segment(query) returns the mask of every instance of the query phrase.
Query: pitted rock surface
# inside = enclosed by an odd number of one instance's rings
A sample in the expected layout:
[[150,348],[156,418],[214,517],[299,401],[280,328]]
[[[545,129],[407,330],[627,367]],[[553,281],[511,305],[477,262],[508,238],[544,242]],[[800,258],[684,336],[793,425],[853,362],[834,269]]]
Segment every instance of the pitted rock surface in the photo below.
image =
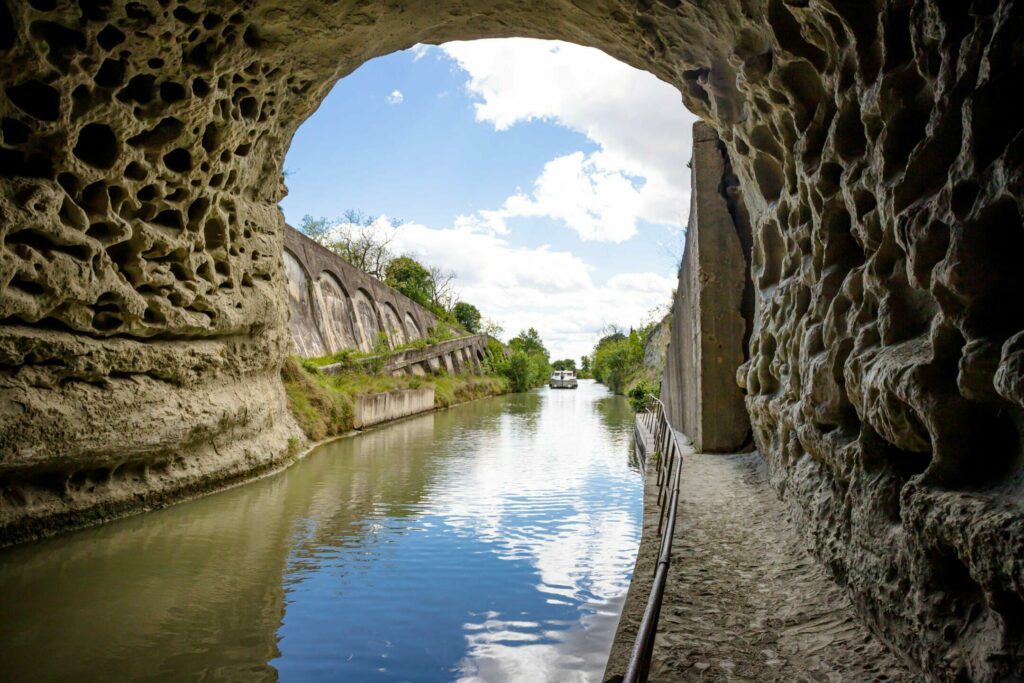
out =
[[282,267],[281,164],[292,134],[337,80],[370,58],[422,42],[516,35],[561,39],[594,46],[678,86],[687,105],[713,125],[726,145],[751,216],[756,310],[749,362],[739,372],[757,443],[776,486],[802,523],[818,556],[890,645],[937,679],[1002,680],[1024,677],[1021,433],[1024,413],[1024,281],[1021,209],[1024,117],[1010,104],[1024,77],[1024,9],[1017,0],[700,0],[279,2],[0,0],[0,417],[0,474],[4,539],[104,516],[104,506],[138,507],[283,462],[292,428],[275,374],[288,347],[286,288]]

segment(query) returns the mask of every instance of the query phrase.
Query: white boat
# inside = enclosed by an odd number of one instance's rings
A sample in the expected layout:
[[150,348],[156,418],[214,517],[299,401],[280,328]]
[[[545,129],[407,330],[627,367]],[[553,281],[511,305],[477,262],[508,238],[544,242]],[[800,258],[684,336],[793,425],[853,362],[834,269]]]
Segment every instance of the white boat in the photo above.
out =
[[549,387],[553,389],[562,388],[573,389],[577,389],[577,380],[574,371],[559,371],[557,370],[553,372],[549,381]]

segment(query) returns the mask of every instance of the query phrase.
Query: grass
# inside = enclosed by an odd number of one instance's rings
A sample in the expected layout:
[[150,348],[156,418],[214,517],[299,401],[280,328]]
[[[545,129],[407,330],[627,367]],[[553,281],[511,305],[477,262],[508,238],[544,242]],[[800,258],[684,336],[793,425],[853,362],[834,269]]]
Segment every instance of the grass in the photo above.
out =
[[318,372],[318,365],[297,357],[287,359],[282,371],[282,379],[290,408],[299,425],[310,440],[317,441],[353,430],[354,403],[357,396],[379,393],[395,390],[433,387],[435,391],[434,405],[437,409],[476,399],[507,393],[509,389],[508,381],[499,376],[470,374],[421,376],[390,376],[366,371],[357,365],[343,373],[329,375]]

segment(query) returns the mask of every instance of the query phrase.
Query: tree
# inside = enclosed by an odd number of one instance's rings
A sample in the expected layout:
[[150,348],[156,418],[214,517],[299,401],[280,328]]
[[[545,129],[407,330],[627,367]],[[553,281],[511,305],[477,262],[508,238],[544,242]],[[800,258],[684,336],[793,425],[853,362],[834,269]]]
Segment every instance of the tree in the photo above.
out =
[[481,315],[479,310],[473,305],[466,302],[458,302],[452,309],[452,313],[460,325],[469,332],[476,334],[480,330],[481,320]]
[[429,271],[431,282],[430,302],[436,307],[446,312],[451,311],[455,299],[454,282],[457,276],[455,272],[450,270],[445,270],[435,266],[430,266]]
[[574,359],[570,358],[555,360],[552,364],[553,370],[565,370],[576,371],[576,363]]
[[643,365],[646,336],[651,328],[639,330],[630,329],[628,336],[615,327],[611,332],[603,337],[595,347],[590,366],[595,379],[604,384],[615,393],[622,393],[630,382],[639,372]]
[[583,355],[585,356],[581,356],[580,368],[582,373],[589,373],[591,369],[591,360],[590,356]]
[[408,256],[400,256],[389,263],[386,272],[385,283],[397,290],[414,301],[424,306],[429,306],[434,286],[431,272],[425,267],[414,259]]
[[329,219],[324,217],[314,218],[309,215],[304,216],[300,224],[300,230],[316,242],[329,249],[354,266],[381,280],[385,278],[387,267],[394,257],[390,247],[395,235],[394,231],[402,222],[394,220],[387,221],[367,215],[360,211],[349,209],[341,218]]
[[547,351],[535,328],[530,328],[521,332],[509,342],[510,354],[496,365],[497,371],[507,377],[514,391],[524,391],[530,388],[542,385],[547,379],[551,372]]
[[532,327],[520,332],[517,336],[510,340],[509,345],[513,350],[520,350],[529,354],[536,353],[541,354],[545,357],[549,356],[548,352],[540,338],[536,329]]
[[483,319],[481,323],[481,332],[491,337],[497,338],[501,336],[505,329],[495,321],[488,319]]
[[515,351],[504,360],[498,364],[497,370],[508,379],[512,390],[516,392],[526,391],[535,386],[533,365],[529,355],[521,351]]

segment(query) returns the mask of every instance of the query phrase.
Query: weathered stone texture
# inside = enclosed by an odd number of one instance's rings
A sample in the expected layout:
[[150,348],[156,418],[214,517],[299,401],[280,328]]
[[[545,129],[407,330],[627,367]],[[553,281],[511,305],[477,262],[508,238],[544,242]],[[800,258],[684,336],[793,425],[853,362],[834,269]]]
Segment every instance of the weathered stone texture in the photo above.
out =
[[713,129],[700,121],[694,125],[693,138],[691,206],[684,251],[672,313],[671,338],[661,392],[671,423],[689,436],[698,452],[737,452],[750,443],[751,430],[742,392],[736,382],[737,369],[743,364],[753,316],[753,294],[749,274],[752,229],[724,147]]
[[335,254],[289,226],[286,230],[284,260],[290,315],[289,324],[296,349],[302,356],[313,357],[328,355],[343,349],[356,349],[366,352],[373,351],[379,334],[386,333],[388,341],[393,347],[425,337],[438,321],[435,315],[404,295],[348,263]]
[[[106,462],[112,479],[136,467],[139,496],[159,489],[146,475],[153,464],[177,458],[186,472],[165,490],[184,489],[243,467],[211,465],[233,443],[262,443],[224,458],[256,468],[284,457],[284,398],[272,380],[287,346],[287,297],[282,265],[281,164],[292,133],[338,79],[370,58],[417,43],[514,35],[564,39],[600,48],[679,87],[687,104],[717,129],[730,154],[754,228],[753,267],[756,307],[749,362],[741,373],[757,444],[768,459],[772,479],[803,520],[817,553],[885,639],[921,667],[941,679],[1005,680],[1024,677],[1021,429],[1024,413],[1024,277],[1021,214],[1024,119],[1011,104],[1024,77],[1024,9],[1017,0],[624,0],[297,2],[0,0],[0,314],[4,339],[0,368],[0,473],[6,538],[34,518],[36,494],[53,502],[52,515],[96,510],[74,494]],[[228,401],[222,393],[232,386],[257,388]]]

